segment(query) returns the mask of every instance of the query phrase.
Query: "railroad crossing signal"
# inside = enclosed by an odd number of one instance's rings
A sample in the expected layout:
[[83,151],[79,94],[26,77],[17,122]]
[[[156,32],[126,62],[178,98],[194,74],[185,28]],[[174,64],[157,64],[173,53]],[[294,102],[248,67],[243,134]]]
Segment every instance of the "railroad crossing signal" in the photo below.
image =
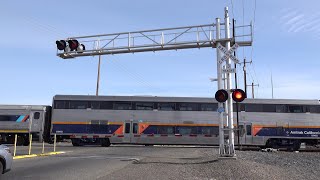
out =
[[[234,52],[239,46],[236,42],[229,51],[224,47],[220,44],[217,46],[217,50],[218,49],[225,54],[222,58],[218,60],[218,63],[221,64],[225,61],[230,58],[232,60],[236,63],[239,63],[239,60],[234,56],[233,55]],[[231,68],[231,66],[227,64],[227,65],[226,69],[222,69],[222,72],[227,73],[235,73],[235,69],[233,68]]]
[[[232,99],[236,102],[242,102],[246,97],[246,96],[245,92],[241,89],[233,89],[231,90],[232,94]],[[225,90],[223,89],[218,90],[215,94],[215,98],[218,102],[222,103],[226,101],[227,99],[228,101],[228,92]]]
[[65,49],[67,46],[66,41],[62,40],[58,40],[56,41],[57,47],[57,49],[60,50],[65,50]]
[[246,97],[246,93],[241,89],[234,89],[232,95],[233,100],[236,102],[242,102]]
[[220,44],[217,46],[218,49],[225,54],[219,61],[218,59],[219,64],[223,63],[225,61],[229,58],[235,62],[235,63],[239,63],[239,60],[234,56],[233,55],[234,52],[239,46],[236,42],[231,48],[229,51],[224,47]]
[[[67,42],[64,40],[58,40],[56,41],[57,49],[61,51],[63,50],[64,52],[75,51],[78,53],[82,53],[85,49],[85,46],[84,45],[79,43],[77,40],[73,39],[69,39]],[[68,41],[68,46],[67,44]]]
[[218,102],[222,102],[221,103],[226,101],[228,98],[228,92],[226,90],[222,89],[218,90],[215,94],[215,98]]

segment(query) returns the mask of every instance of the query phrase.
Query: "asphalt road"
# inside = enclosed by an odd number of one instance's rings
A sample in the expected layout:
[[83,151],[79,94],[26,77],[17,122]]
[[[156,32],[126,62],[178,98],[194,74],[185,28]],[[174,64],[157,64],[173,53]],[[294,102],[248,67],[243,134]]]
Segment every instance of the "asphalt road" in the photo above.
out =
[[[271,152],[247,151],[237,151],[237,159],[222,160],[218,160],[218,149],[213,147],[192,147],[170,146],[135,146],[123,145],[107,147],[73,147],[69,144],[63,143],[57,147],[57,151],[65,151],[65,154],[42,157],[38,157],[27,159],[20,159],[14,160],[14,164],[11,172],[3,175],[2,179],[15,179],[22,180],[29,179],[36,180],[40,179],[69,180],[88,180],[121,179],[150,180],[176,179],[199,180],[230,179],[316,179],[320,178],[320,153]],[[35,145],[33,150],[41,152],[41,145]],[[27,152],[27,147],[20,147],[19,153]],[[46,149],[50,150],[51,146]]]
[[[1,179],[30,179],[34,180],[39,179],[53,179],[57,180],[60,179],[77,180],[84,179],[82,180],[93,179],[115,179],[130,178],[131,174],[127,174],[127,170],[122,170],[127,166],[138,162],[142,163],[142,159],[148,158],[150,160],[168,159],[169,160],[176,161],[173,159],[180,158],[185,159],[192,158],[197,158],[197,154],[193,152],[195,149],[191,147],[187,148],[178,147],[144,146],[127,146],[123,145],[119,146],[103,147],[96,146],[78,147],[73,147],[72,145],[64,143],[58,145],[57,150],[66,152],[65,154],[42,157],[38,157],[14,160],[14,163],[11,171],[3,175]],[[32,149],[32,153],[41,153],[42,144],[35,144]],[[28,147],[20,147],[17,150],[17,155],[28,154]],[[46,147],[45,152],[53,150],[52,146]],[[130,172],[136,176],[140,172]],[[142,178],[149,179],[149,177],[140,177]],[[185,150],[192,152],[185,153]]]

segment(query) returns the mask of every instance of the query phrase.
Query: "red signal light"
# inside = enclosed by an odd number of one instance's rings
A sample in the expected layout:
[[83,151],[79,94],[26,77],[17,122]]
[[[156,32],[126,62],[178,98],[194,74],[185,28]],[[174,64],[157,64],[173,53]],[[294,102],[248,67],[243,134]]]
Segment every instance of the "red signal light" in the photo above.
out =
[[228,92],[225,90],[222,89],[218,90],[215,94],[215,99],[219,102],[225,102],[228,98]]
[[65,50],[65,49],[67,45],[66,46],[66,41],[62,40],[58,40],[56,41],[57,49],[60,50]]
[[76,40],[68,40],[69,47],[71,51],[73,51],[77,49],[79,45],[79,42]]
[[234,89],[232,95],[233,100],[236,102],[242,102],[246,97],[246,95],[244,91],[240,89]]

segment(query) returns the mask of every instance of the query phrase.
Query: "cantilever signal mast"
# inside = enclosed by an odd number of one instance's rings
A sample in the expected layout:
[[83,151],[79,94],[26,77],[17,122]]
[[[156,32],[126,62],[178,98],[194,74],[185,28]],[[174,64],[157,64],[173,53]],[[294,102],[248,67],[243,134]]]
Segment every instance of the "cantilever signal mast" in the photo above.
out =
[[[219,112],[220,128],[219,132],[220,140],[220,156],[225,157],[235,157],[234,144],[233,113],[231,95],[232,88],[231,73],[236,71],[230,67],[233,62],[238,63],[235,57],[229,52],[234,52],[239,46],[252,46],[252,24],[234,27],[236,31],[244,33],[239,33],[234,37],[230,38],[230,21],[228,13],[228,9],[226,6],[225,11],[224,23],[221,23],[219,18],[216,19],[216,23],[192,26],[158,29],[138,31],[107,34],[73,37],[57,41],[57,56],[66,59],[87,56],[96,56],[143,52],[185,49],[200,48],[215,48],[220,47],[217,51],[217,78],[218,86],[221,90],[223,86],[222,74],[226,75],[226,85],[229,98],[228,103],[219,103],[220,110],[225,106],[225,110]],[[224,122],[228,122],[229,127],[224,128]],[[227,68],[223,70],[222,67],[224,63]],[[224,29],[219,27],[224,25]],[[225,136],[226,131],[229,135]],[[94,47],[89,50],[88,47]],[[220,51],[223,51],[224,57]]]

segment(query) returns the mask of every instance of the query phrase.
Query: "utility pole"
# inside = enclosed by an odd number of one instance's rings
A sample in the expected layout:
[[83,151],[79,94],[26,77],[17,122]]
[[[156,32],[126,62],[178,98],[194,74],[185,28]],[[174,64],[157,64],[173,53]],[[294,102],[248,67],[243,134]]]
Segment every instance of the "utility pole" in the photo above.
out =
[[101,59],[101,55],[99,55],[98,70],[97,77],[96,92],[96,96],[100,95],[99,94],[99,89],[100,75],[100,71]]
[[[239,104],[240,103],[236,102],[236,115],[237,121],[236,119],[237,123],[237,137],[238,147],[239,151],[241,149],[240,146],[240,138],[239,123]],[[235,42],[235,19],[233,19],[233,38]],[[237,70],[235,73],[235,88],[238,89],[237,74]],[[237,64],[235,63],[234,62],[234,66],[235,70],[237,68]],[[236,51],[234,51],[234,55],[236,58]]]
[[259,86],[259,84],[254,84],[254,83],[253,81],[251,85],[247,85],[247,86],[251,86],[252,88],[252,97],[254,100],[254,86],[260,87]]
[[274,97],[273,84],[273,80],[272,73],[271,71],[271,79],[272,93],[272,100]]

